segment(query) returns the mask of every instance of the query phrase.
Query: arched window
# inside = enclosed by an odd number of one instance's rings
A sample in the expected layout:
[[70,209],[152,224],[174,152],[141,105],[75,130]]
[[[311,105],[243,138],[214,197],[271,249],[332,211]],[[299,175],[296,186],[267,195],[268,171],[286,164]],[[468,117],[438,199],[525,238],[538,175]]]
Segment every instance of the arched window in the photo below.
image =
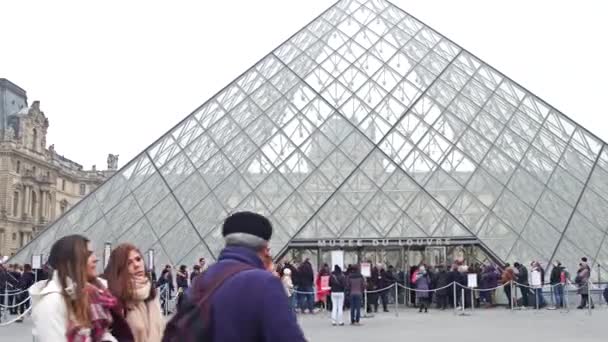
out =
[[38,134],[36,129],[34,127],[33,132],[33,136],[32,149],[35,151],[37,151],[37,146]]

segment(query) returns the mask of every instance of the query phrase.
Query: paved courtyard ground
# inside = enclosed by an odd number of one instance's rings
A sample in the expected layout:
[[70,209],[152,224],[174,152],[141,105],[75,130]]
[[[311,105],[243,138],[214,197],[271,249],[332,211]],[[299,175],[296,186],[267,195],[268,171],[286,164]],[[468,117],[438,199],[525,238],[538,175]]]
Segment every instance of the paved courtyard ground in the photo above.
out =
[[[604,307],[595,310],[590,317],[585,311],[571,311],[567,313],[545,310],[538,311],[530,310],[512,312],[506,309],[477,310],[468,316],[455,316],[451,310],[443,312],[432,310],[427,314],[420,314],[413,310],[401,310],[397,318],[393,312],[378,314],[372,318],[362,319],[363,326],[351,326],[335,327],[331,326],[328,316],[322,313],[312,316],[301,316],[299,320],[309,341],[320,342],[394,342],[406,340],[417,340],[427,342],[435,341],[494,342],[525,342],[530,341],[575,342],[607,341],[606,325],[608,321],[608,308]],[[0,327],[0,342],[32,342],[30,320],[20,324],[14,324],[8,327]]]

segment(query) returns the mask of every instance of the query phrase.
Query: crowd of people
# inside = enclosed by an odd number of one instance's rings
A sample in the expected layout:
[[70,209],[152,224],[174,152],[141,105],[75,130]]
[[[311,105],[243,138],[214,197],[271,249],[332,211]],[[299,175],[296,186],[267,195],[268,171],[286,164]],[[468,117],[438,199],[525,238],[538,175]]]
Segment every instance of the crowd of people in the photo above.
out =
[[[9,265],[0,269],[0,292],[20,295],[6,296],[10,303],[1,302],[2,307],[11,307],[23,299],[25,306],[18,308],[24,313],[31,297],[31,315],[34,325],[32,332],[37,342],[109,342],[238,341],[305,341],[305,337],[289,307],[288,297],[280,278],[274,273],[269,244],[272,233],[272,226],[267,218],[251,212],[240,212],[231,215],[224,222],[222,229],[225,245],[216,263],[208,266],[202,257],[189,273],[187,266],[181,265],[173,277],[171,265],[165,266],[159,277],[145,265],[143,254],[132,244],[122,243],[112,250],[104,270],[100,275],[97,271],[97,261],[91,241],[81,235],[70,235],[57,240],[52,246],[45,267],[34,275],[30,265],[19,266]],[[168,301],[173,291],[177,294],[176,311],[167,322],[161,301]],[[231,329],[236,324],[240,329]]]
[[[349,265],[343,270],[341,266],[324,264],[316,273],[310,260],[274,265],[269,246],[273,228],[267,218],[251,212],[239,212],[228,217],[221,228],[226,245],[215,264],[208,265],[204,257],[189,271],[187,265],[180,265],[173,276],[173,266],[166,265],[159,276],[145,265],[143,254],[133,244],[123,243],[113,249],[103,273],[97,274],[97,260],[90,241],[82,235],[72,235],[61,238],[53,244],[47,262],[42,269],[32,270],[31,265],[0,265],[0,291],[8,295],[0,296],[1,307],[8,307],[12,314],[24,313],[32,304],[33,333],[39,342],[56,341],[80,342],[117,341],[151,342],[194,341],[306,341],[296,319],[297,314],[314,314],[323,308],[331,312],[331,325],[345,326],[344,309],[350,309],[350,325],[360,325],[361,309],[371,313],[378,312],[381,303],[383,312],[389,312],[389,302],[400,301],[417,307],[419,313],[427,313],[434,303],[440,311],[452,306],[480,306],[491,307],[497,305],[496,292],[501,286],[511,305],[543,308],[547,304],[544,298],[545,270],[539,262],[532,262],[528,268],[519,262],[501,269],[492,264],[466,266],[462,263],[432,266],[421,264],[406,270],[397,270],[391,265],[378,264],[370,267],[364,278],[360,265]],[[566,285],[573,282],[582,298],[578,309],[594,305],[588,294],[591,269],[587,259],[583,257],[573,280],[566,268],[558,261],[554,263],[548,280],[556,307],[565,306],[564,294]],[[164,316],[172,314],[167,304],[174,292],[177,298],[176,311],[167,323]],[[230,329],[235,323],[240,329]]]

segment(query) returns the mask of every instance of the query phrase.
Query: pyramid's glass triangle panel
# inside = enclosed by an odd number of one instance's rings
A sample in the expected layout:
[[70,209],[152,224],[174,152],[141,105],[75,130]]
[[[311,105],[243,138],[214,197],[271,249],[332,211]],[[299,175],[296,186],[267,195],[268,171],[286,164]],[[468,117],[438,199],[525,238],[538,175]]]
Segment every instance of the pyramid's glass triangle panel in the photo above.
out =
[[215,258],[222,248],[221,223],[229,213],[239,210],[251,210],[267,215],[276,227],[272,247],[276,254],[286,250],[290,241],[342,238],[473,237],[499,261],[560,260],[573,268],[582,254],[605,265],[608,258],[608,217],[603,209],[608,203],[608,154],[602,141],[495,69],[385,0],[343,0],[326,11],[216,94],[36,238],[15,256],[20,262],[39,252],[47,252],[54,239],[73,233],[86,234],[101,248],[104,242],[134,242],[141,250],[156,249],[158,263],[194,263],[199,256]]

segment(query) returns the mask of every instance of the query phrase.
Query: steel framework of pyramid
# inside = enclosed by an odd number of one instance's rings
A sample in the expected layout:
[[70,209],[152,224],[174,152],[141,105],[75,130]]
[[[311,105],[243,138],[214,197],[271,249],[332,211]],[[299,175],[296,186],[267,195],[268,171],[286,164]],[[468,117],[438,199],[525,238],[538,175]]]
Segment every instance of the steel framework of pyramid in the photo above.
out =
[[25,262],[34,253],[47,253],[55,240],[70,233],[82,233],[98,244],[132,242],[142,250],[155,249],[158,262],[193,264],[200,255],[215,259],[223,245],[220,229],[223,218],[237,210],[252,210],[269,216],[275,228],[272,245],[275,254],[283,254],[294,241],[315,239],[441,237],[472,237],[500,261],[561,261],[575,270],[580,256],[587,256],[593,264],[608,265],[608,155],[604,142],[570,119],[470,53],[385,0],[344,0],[335,4],[201,106],[43,232],[13,258]]

